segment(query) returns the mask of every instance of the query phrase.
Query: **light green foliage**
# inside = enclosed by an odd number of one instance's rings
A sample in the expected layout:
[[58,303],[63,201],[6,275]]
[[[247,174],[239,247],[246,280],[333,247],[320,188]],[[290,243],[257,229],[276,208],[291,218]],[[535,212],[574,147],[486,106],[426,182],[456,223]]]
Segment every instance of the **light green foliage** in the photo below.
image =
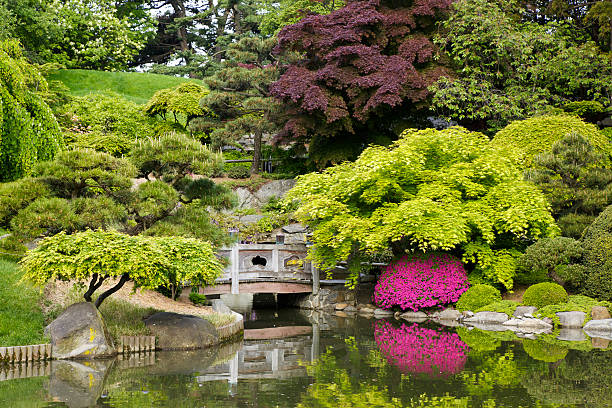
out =
[[523,296],[523,304],[530,306],[534,306],[541,308],[547,305],[552,305],[566,302],[568,298],[568,295],[565,289],[557,283],[549,282],[543,282],[531,286],[526,290]]
[[381,252],[391,246],[397,255],[409,250],[461,250],[465,255],[464,261],[471,262],[487,278],[511,288],[516,256],[527,242],[557,234],[558,230],[550,214],[545,197],[535,186],[522,180],[521,174],[506,155],[491,149],[487,137],[455,127],[445,130],[406,130],[391,147],[371,147],[365,150],[355,162],[335,166],[321,172],[298,177],[297,186],[288,193],[287,201],[297,200],[300,204],[295,216],[313,229],[314,249],[310,255],[316,265],[323,270],[330,270],[339,262],[349,257]]
[[154,136],[155,121],[147,117],[140,106],[121,97],[120,94],[110,93],[93,93],[83,97],[77,97],[68,105],[62,108],[69,121],[68,126],[64,129],[66,142],[69,146],[76,148],[90,148],[97,151],[105,152],[117,157],[127,155],[135,144],[136,139]]
[[176,133],[170,133],[157,138],[148,138],[138,142],[132,152],[131,157],[132,162],[138,167],[141,173],[146,175],[151,174],[157,179],[163,178],[172,185],[185,178],[188,174],[211,175],[222,168],[223,162],[223,157],[221,153],[216,153],[198,141],[182,134]]
[[563,237],[541,239],[529,247],[519,260],[519,273],[516,281],[526,284],[532,284],[537,283],[551,279],[560,284],[565,284],[565,282],[572,284],[572,278],[565,273],[568,265],[579,262],[583,254],[583,248],[581,243],[571,238]]
[[533,166],[535,156],[551,151],[555,143],[563,139],[570,134],[579,134],[592,145],[595,151],[605,155],[604,159],[609,163],[609,156],[612,152],[612,147],[609,141],[594,125],[584,122],[578,117],[567,115],[547,115],[513,122],[497,133],[491,142],[492,146],[514,156],[516,164],[523,169]]
[[201,106],[200,102],[209,92],[207,88],[194,82],[186,82],[178,85],[173,88],[160,90],[155,93],[144,108],[146,113],[151,116],[160,115],[164,120],[170,112],[174,117],[176,122],[178,114],[185,118],[185,128],[187,128],[191,120],[196,117],[208,114],[208,110]]
[[152,19],[147,15],[142,15],[140,21],[131,21],[126,17],[119,17],[114,0],[51,0],[46,6],[42,12],[53,18],[51,26],[52,34],[47,40],[47,47],[38,50],[39,57],[49,62],[57,62],[63,64],[69,68],[81,68],[117,70],[126,68],[128,64],[144,46],[148,38],[152,37],[154,28]]
[[581,295],[569,295],[566,302],[547,305],[539,309],[537,313],[543,317],[550,317],[557,325],[560,323],[559,318],[556,314],[557,312],[576,311],[580,311],[586,313],[585,323],[591,319],[591,315],[590,315],[592,307],[597,306],[602,306],[607,308],[612,314],[612,302],[604,301],[599,301],[590,297]]
[[436,41],[457,72],[453,77],[443,77],[430,88],[433,93],[432,109],[456,120],[480,124],[492,129],[499,129],[512,120],[525,118],[537,114],[545,113],[572,101],[594,101],[609,107],[612,84],[612,66],[609,55],[602,54],[593,42],[576,41],[576,36],[570,35],[573,31],[554,21],[544,24],[520,22],[522,11],[519,1],[494,0],[461,0],[453,3],[454,11],[448,19],[442,23],[440,33]]
[[548,197],[552,207],[553,213],[564,236],[575,238],[580,238],[585,228],[590,225],[600,212],[612,203],[612,170],[605,165],[609,162],[605,155],[595,150],[589,142],[579,134],[569,134],[559,141],[555,142],[550,152],[534,156],[534,166],[525,173],[526,179],[535,183]]
[[140,105],[146,104],[156,92],[163,89],[172,88],[184,82],[191,82],[200,83],[200,81],[193,79],[148,73],[130,72],[115,72],[77,69],[61,69],[49,73],[46,78],[50,81],[60,81],[67,87],[71,96],[84,97],[92,93],[112,93],[120,95],[127,100]]
[[12,180],[30,174],[35,163],[39,161],[50,160],[64,145],[63,139],[56,120],[48,106],[36,92],[44,92],[47,88],[47,83],[37,70],[32,66],[22,54],[21,46],[16,40],[0,41],[0,128],[0,181]]
[[478,284],[471,287],[461,295],[456,305],[457,310],[464,311],[474,311],[485,306],[501,301],[501,294],[499,290],[489,285],[483,284]]
[[210,243],[182,237],[155,237],[131,236],[112,231],[89,231],[67,235],[63,232],[41,241],[38,247],[28,253],[20,263],[24,273],[24,278],[38,286],[42,286],[52,280],[85,282],[92,278],[94,274],[105,277],[118,277],[127,276],[137,287],[152,289],[189,280],[194,285],[210,285],[222,274],[223,266],[216,257]]
[[43,338],[44,320],[40,305],[42,293],[38,290],[21,281],[22,274],[15,263],[0,259],[0,301],[0,346],[10,346],[34,344],[42,344]]
[[50,193],[48,186],[40,180],[31,178],[25,178],[14,182],[6,183],[0,183],[0,226],[9,226],[11,218],[17,214],[22,209],[26,207],[35,200],[39,198],[49,197]]
[[510,317],[512,317],[516,308],[520,305],[518,302],[510,300],[501,300],[481,307],[472,311],[476,312],[487,311],[505,313]]
[[568,348],[557,345],[554,346],[537,340],[523,339],[523,348],[528,355],[534,359],[551,363],[564,359],[568,352]]
[[278,1],[270,0],[266,0],[262,2],[263,4],[263,14],[259,26],[261,33],[265,35],[275,35],[284,27],[296,23],[309,13],[313,13],[323,15],[327,14],[344,6],[346,2],[341,0],[324,2],[313,0],[284,0]]
[[[4,260],[16,262],[24,255],[27,249],[15,236],[11,235],[0,240],[0,260]],[[5,234],[0,233],[1,236]]]
[[195,305],[207,305],[208,301],[205,295],[197,293],[192,291],[189,295],[189,300]]

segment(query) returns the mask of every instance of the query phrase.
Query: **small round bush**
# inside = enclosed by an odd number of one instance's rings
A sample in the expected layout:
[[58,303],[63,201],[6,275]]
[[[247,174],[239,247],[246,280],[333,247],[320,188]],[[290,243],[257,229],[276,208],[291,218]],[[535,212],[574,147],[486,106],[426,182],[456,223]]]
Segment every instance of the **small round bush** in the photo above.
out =
[[559,284],[551,282],[544,282],[530,286],[525,292],[523,296],[523,304],[540,308],[546,306],[566,302],[568,298],[568,295],[565,289]]
[[456,308],[461,311],[467,311],[465,310],[475,311],[480,308],[487,305],[501,301],[501,294],[499,290],[492,286],[485,284],[477,284],[468,289],[466,292],[462,294],[457,303]]
[[374,292],[374,300],[377,306],[387,309],[397,306],[404,310],[415,310],[444,305],[455,302],[468,287],[467,275],[462,262],[458,259],[448,254],[429,253],[431,254],[420,254],[408,255],[388,265],[379,279]]
[[250,175],[250,169],[245,166],[235,166],[237,167],[232,167],[226,170],[226,173],[229,178],[237,179],[241,179],[248,178]]

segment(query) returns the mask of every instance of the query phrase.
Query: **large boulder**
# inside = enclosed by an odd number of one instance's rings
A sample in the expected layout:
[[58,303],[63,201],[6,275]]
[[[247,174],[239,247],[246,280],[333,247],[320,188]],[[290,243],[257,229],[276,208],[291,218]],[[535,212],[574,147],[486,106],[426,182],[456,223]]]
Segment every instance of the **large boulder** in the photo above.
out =
[[200,317],[191,315],[185,315],[168,312],[159,312],[145,320],[145,324],[150,330],[153,335],[157,337],[158,343],[158,348],[165,350],[183,350],[207,348],[219,343],[219,336],[215,327],[208,321]]
[[569,311],[565,312],[557,312],[556,315],[559,319],[560,323],[560,326],[568,328],[581,328],[583,325],[586,317],[586,313],[579,311]]
[[609,319],[612,317],[611,316],[607,308],[603,306],[593,306],[591,310],[591,319],[594,320],[598,320]]
[[44,334],[51,338],[53,356],[58,359],[68,359],[72,358],[81,359],[106,358],[116,354],[116,349],[97,308],[90,301],[71,305],[55,320],[45,328]]
[[517,306],[513,314],[513,317],[524,317],[525,315],[529,315],[533,316],[537,310],[537,307],[533,306]]

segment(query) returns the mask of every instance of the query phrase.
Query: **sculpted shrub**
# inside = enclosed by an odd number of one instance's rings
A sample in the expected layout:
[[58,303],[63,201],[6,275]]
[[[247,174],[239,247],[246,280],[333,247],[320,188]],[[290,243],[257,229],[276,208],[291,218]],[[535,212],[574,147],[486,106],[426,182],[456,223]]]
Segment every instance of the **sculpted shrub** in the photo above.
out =
[[525,292],[523,296],[523,303],[526,305],[535,306],[541,308],[547,305],[551,305],[566,302],[568,298],[568,294],[564,288],[558,284],[550,282],[544,282],[530,286]]
[[432,329],[420,327],[416,324],[410,326],[403,324],[398,328],[385,321],[377,321],[375,325],[375,340],[381,352],[393,366],[397,366],[402,373],[426,374],[433,377],[444,376],[459,373],[464,367],[467,357],[468,347],[457,334],[444,332],[440,329]]
[[394,306],[398,306],[403,309],[417,310],[421,308],[440,306],[455,302],[468,287],[467,275],[462,262],[458,259],[448,254],[433,254],[406,256],[386,267],[375,288],[374,297],[375,303],[382,308],[390,308]]
[[501,295],[500,291],[490,285],[482,284],[477,284],[468,289],[459,299],[456,306],[458,310],[463,311],[468,310],[473,311],[487,305],[501,301]]

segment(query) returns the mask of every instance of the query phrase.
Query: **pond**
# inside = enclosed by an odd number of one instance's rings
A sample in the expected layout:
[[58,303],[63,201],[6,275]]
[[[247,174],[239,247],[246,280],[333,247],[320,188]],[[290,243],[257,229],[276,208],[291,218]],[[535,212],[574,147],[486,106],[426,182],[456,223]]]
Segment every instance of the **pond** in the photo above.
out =
[[340,317],[291,309],[281,310],[245,310],[245,340],[206,351],[165,352],[93,363],[59,362],[11,373],[15,376],[39,375],[35,377],[0,381],[0,406],[7,407],[297,407],[366,408],[371,407],[612,407],[612,350],[607,341],[599,339],[563,342],[550,335],[540,336],[539,340],[521,339],[509,332],[489,332],[398,321]]

